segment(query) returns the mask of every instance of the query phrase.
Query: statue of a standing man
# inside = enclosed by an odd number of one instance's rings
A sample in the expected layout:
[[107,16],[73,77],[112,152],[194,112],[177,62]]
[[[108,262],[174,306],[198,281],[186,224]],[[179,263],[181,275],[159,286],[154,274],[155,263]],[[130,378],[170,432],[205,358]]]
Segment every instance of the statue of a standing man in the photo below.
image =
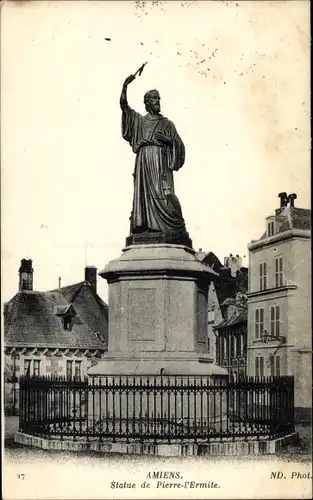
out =
[[136,156],[134,176],[134,188],[133,205],[131,217],[131,234],[147,232],[157,232],[175,234],[179,237],[179,233],[187,235],[181,208],[179,201],[174,192],[173,171],[178,170],[183,166],[185,159],[185,150],[184,145],[172,122],[160,114],[160,96],[157,90],[148,91],[144,97],[144,103],[148,114],[143,116],[130,108],[127,99],[127,87],[136,77],[131,74],[124,82],[121,94],[120,101],[122,112],[122,136],[131,146]]

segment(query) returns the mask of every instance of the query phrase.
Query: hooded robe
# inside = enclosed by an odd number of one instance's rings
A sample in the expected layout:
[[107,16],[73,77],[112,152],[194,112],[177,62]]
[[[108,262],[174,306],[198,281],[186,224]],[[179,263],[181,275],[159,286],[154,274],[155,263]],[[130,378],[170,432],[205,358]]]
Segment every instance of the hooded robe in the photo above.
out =
[[[131,219],[131,234],[145,231],[182,232],[186,230],[181,208],[179,201],[174,192],[173,171],[178,170],[183,166],[185,158],[185,150],[184,145],[175,128],[174,124],[169,120],[161,115],[152,116],[148,114],[143,116],[127,106],[122,110],[122,136],[131,146],[136,156],[134,175],[134,192]],[[157,131],[170,135],[173,140],[172,146],[166,145],[158,141],[154,136]]]

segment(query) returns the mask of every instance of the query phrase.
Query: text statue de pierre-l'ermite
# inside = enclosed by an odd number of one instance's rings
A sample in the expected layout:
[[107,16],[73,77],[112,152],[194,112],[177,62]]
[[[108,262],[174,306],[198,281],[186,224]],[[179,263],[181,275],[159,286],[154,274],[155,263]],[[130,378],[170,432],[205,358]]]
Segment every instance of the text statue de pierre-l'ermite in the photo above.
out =
[[190,246],[190,242],[186,228],[179,201],[174,192],[173,171],[177,171],[183,166],[185,159],[185,147],[172,122],[160,114],[160,96],[157,90],[148,91],[144,97],[144,102],[147,112],[144,116],[133,110],[129,105],[127,99],[127,87],[135,78],[137,74],[128,76],[123,85],[120,100],[120,104],[122,111],[122,136],[131,146],[136,156],[134,175],[134,190],[130,229],[131,235],[150,235],[146,233],[151,233],[155,236],[160,235],[166,236],[165,242],[182,243]]

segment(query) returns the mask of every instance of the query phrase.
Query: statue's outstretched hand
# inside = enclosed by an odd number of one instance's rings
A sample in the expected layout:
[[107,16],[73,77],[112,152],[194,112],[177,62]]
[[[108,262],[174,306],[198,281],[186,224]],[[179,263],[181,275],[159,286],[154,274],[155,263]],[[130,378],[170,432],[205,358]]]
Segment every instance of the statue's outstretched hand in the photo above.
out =
[[167,145],[171,145],[173,141],[172,137],[169,135],[160,131],[156,131],[155,136],[156,139],[161,142]]
[[129,76],[125,79],[123,86],[125,87],[128,86],[131,82],[135,80],[136,77],[133,75],[131,75]]

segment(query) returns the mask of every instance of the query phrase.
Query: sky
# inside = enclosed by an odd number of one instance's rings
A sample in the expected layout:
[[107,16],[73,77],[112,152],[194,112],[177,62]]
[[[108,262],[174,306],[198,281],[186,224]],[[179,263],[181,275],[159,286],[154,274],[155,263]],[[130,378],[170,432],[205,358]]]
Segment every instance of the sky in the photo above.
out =
[[[129,86],[129,105],[144,114],[143,95],[148,89],[157,88],[161,93],[162,114],[173,121],[186,146],[186,163],[175,175],[175,191],[181,203],[187,228],[196,250],[212,251],[222,260],[231,253],[246,256],[249,241],[260,237],[265,228],[265,217],[272,214],[279,205],[278,192],[297,193],[296,207],[310,208],[309,1],[263,1],[138,2],[59,1],[4,1],[1,19],[1,139],[2,211],[2,301],[9,300],[18,290],[18,269],[22,258],[33,259],[35,290],[56,289],[60,275],[63,286],[83,280],[85,264],[94,265],[100,270],[111,260],[120,256],[128,234],[132,197],[134,156],[129,145],[121,138],[121,117],[119,97],[124,79],[147,61],[144,72]],[[99,277],[98,292],[107,301],[107,283]]]

